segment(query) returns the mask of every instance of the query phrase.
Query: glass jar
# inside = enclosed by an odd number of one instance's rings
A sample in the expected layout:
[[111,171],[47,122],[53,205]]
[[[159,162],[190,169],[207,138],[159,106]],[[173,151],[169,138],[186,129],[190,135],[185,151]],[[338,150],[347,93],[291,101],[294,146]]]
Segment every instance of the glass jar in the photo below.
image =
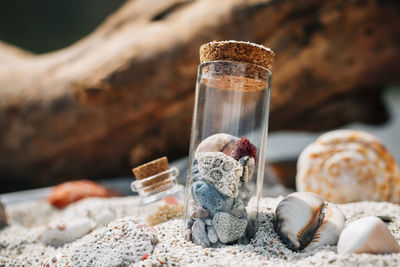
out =
[[216,247],[225,244],[232,244],[236,243],[247,244],[255,233],[257,227],[255,223],[258,212],[258,204],[262,194],[268,120],[271,76],[271,69],[274,58],[274,53],[265,47],[245,42],[228,41],[226,42],[214,42],[203,45],[200,49],[201,66],[199,66],[189,154],[189,167],[185,195],[185,238],[205,247]]
[[131,183],[131,188],[133,192],[137,192],[141,198],[137,210],[137,216],[150,226],[153,226],[171,219],[183,216],[184,208],[183,201],[184,203],[183,186],[177,183],[177,178],[179,175],[179,170],[175,167],[169,168],[167,158],[165,157],[145,164],[133,169],[133,173],[135,174],[136,180]]

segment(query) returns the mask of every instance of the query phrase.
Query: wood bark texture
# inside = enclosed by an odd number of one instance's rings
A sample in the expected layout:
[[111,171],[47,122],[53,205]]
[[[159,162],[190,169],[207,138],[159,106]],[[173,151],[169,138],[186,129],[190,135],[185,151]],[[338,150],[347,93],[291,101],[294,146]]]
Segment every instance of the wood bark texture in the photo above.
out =
[[397,81],[400,67],[400,4],[396,1],[370,1],[264,0],[207,0],[189,1],[167,0],[130,0],[107,19],[94,32],[69,47],[51,53],[35,55],[0,41],[0,175],[3,184],[15,181],[28,187],[54,184],[67,179],[94,178],[129,174],[131,167],[163,155],[172,159],[187,155],[189,140],[200,44],[214,40],[244,40],[263,44],[273,49],[277,55],[273,76],[270,121],[270,130],[319,130],[328,129],[356,120],[374,123],[384,122],[387,116],[380,102],[380,91],[388,82]]

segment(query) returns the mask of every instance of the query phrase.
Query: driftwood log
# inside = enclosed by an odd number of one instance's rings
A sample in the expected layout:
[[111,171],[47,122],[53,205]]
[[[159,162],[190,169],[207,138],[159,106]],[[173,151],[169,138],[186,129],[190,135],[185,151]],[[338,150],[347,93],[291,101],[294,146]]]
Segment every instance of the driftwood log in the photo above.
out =
[[8,44],[0,43],[0,174],[2,186],[13,181],[29,186],[53,184],[65,179],[90,178],[129,174],[132,166],[163,155],[173,159],[187,154],[193,105],[199,46],[207,41],[232,39],[253,41],[270,47],[278,54],[273,79],[270,121],[270,130],[298,129],[311,130],[329,129],[355,120],[373,123],[384,122],[387,116],[380,102],[380,92],[384,85],[398,78],[400,66],[400,4],[396,1],[371,1],[263,0],[200,0],[196,1],[156,0],[137,0],[128,2],[112,15],[90,35],[65,49],[41,55],[34,55]]

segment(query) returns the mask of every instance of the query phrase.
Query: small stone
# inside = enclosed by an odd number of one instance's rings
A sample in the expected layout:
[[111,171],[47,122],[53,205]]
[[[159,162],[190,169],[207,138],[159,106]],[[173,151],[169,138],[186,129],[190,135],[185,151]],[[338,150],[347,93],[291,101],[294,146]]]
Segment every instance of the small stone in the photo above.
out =
[[[216,212],[221,211],[223,210],[224,206],[224,200],[223,198],[215,188],[203,181],[198,181],[194,183],[193,182],[191,189],[193,198],[197,206],[200,206],[204,208],[204,209],[208,209],[212,217]],[[196,208],[195,211],[197,212]]]
[[238,239],[245,234],[246,229],[247,225],[247,219],[240,219],[235,217],[228,213],[220,212],[214,215],[213,224],[217,233],[219,240],[224,243],[228,243],[234,241]]
[[205,225],[205,224],[202,220],[198,219],[197,221],[196,219],[192,227],[192,238],[193,242],[197,245],[200,245],[205,248],[208,247],[210,247],[210,242],[207,236]]
[[208,224],[208,226],[212,225],[212,219],[208,218],[207,217],[204,221],[207,226]]
[[192,233],[191,229],[186,229],[184,233],[184,239],[187,241],[192,241]]
[[207,236],[211,243],[215,243],[218,242],[218,238],[215,228],[212,226],[207,226]]
[[236,198],[233,204],[231,212],[235,217],[241,218],[246,215],[245,207],[243,202],[240,198]]
[[210,184],[223,195],[233,198],[236,198],[238,194],[238,189],[240,178],[243,172],[243,168],[241,164],[237,161],[221,152],[202,152],[197,155],[198,163],[198,169],[203,179]]
[[186,223],[187,228],[191,228],[194,222],[194,219],[188,219]]
[[227,212],[229,212],[231,210],[233,203],[234,199],[229,197],[228,197],[226,198],[225,199],[224,204],[224,208],[223,210]]
[[196,207],[192,213],[190,217],[190,218],[194,219],[195,218],[205,218],[209,216],[210,215],[210,211],[207,209],[202,208],[204,207]]
[[243,157],[245,156],[249,156],[253,158],[254,158],[255,162],[257,161],[257,147],[252,144],[247,138],[243,137],[235,144],[235,145],[232,151],[231,155],[234,159],[238,160]]

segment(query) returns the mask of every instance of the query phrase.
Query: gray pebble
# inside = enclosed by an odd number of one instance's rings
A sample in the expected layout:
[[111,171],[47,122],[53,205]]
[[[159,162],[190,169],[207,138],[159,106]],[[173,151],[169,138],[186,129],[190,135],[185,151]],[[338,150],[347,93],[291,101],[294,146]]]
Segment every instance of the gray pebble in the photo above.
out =
[[205,248],[208,247],[210,247],[210,242],[207,236],[205,225],[205,224],[202,220],[198,219],[193,223],[192,230],[192,238],[193,242],[197,245],[200,245]]
[[212,226],[207,226],[207,234],[208,238],[210,241],[210,242],[214,243],[218,242],[218,237],[214,227]]

